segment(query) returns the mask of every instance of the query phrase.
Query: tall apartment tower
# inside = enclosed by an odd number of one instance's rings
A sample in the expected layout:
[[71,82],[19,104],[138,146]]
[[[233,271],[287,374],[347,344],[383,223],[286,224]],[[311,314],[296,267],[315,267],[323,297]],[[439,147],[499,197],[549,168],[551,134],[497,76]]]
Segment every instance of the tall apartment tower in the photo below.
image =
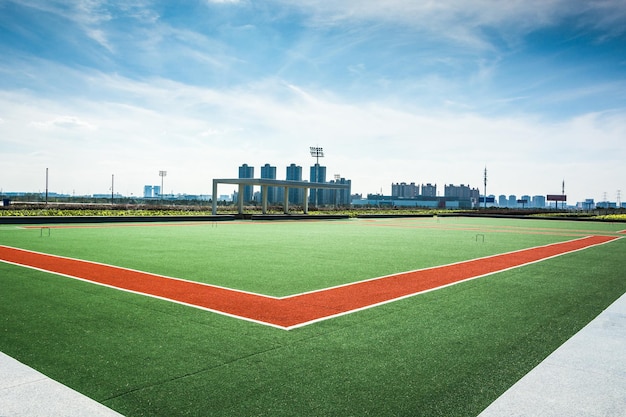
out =
[[[251,167],[246,164],[239,167],[239,178],[254,178],[254,167]],[[239,196],[239,198],[243,198],[243,202],[246,203],[252,201],[253,197],[253,186],[244,186],[243,196]]]
[[[317,163],[310,168],[310,183],[326,183],[326,167],[320,165]],[[315,204],[319,205],[326,204],[324,197],[323,189],[311,189],[311,193],[309,203]]]
[[471,206],[474,207],[478,205],[480,200],[480,191],[476,188],[472,188],[468,185],[461,184],[460,186],[451,185],[445,185],[444,190],[444,197],[453,197],[457,198],[461,200],[466,200],[471,202]]
[[400,183],[392,183],[392,197],[397,198],[416,198],[419,194],[419,187],[413,182],[409,184],[403,182]]
[[426,183],[428,184],[421,184],[421,195],[423,196],[432,197],[436,197],[437,193],[437,186],[430,183]]
[[345,185],[349,185],[350,187],[346,189],[336,190],[330,190],[330,194],[332,195],[332,204],[339,206],[346,206],[351,204],[351,180],[347,180],[346,178],[336,176],[335,180],[331,180],[330,183],[340,184]]
[[[270,165],[270,164],[266,164],[261,167],[261,179],[276,179],[276,167]],[[267,198],[268,203],[272,204],[277,202],[277,187],[268,187],[267,191],[268,193],[268,200]]]
[[546,206],[546,197],[542,195],[537,195],[533,197],[533,207],[540,208],[545,208]]
[[[302,181],[302,167],[292,164],[286,168],[286,180],[291,181]],[[303,190],[300,188],[290,188],[289,191],[288,202],[291,204],[297,204],[295,205],[303,204]]]
[[509,195],[508,198],[508,207],[511,208],[516,208],[517,206],[517,196],[515,195]]

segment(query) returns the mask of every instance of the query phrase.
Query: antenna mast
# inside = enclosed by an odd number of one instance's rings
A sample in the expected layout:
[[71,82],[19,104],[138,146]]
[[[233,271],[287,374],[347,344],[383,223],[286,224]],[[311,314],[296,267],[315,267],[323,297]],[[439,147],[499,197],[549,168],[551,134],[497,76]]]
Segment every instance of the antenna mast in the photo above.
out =
[[486,210],[487,198],[487,169],[485,165],[484,174],[484,207]]

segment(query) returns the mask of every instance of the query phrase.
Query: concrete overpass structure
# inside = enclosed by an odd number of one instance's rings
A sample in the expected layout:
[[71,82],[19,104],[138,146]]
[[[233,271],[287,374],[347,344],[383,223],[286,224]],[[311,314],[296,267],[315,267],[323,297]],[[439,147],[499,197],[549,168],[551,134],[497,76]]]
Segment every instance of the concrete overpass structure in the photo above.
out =
[[350,184],[324,183],[314,183],[303,181],[280,180],[270,179],[246,178],[237,178],[235,179],[213,179],[212,210],[213,215],[217,215],[217,199],[214,197],[218,195],[217,188],[219,184],[234,184],[238,185],[238,210],[239,214],[243,214],[243,209],[244,203],[242,198],[245,186],[260,186],[262,198],[262,213],[266,215],[268,202],[267,199],[269,187],[280,187],[284,188],[284,200],[283,205],[285,214],[289,214],[289,205],[288,198],[290,188],[299,188],[304,190],[304,213],[308,213],[308,197],[310,189],[325,189],[350,190]]

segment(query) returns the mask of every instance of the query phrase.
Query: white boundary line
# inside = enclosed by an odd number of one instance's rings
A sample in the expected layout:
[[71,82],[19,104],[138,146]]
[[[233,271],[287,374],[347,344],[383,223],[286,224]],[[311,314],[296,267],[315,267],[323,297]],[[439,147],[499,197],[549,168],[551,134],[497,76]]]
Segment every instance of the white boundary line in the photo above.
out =
[[[285,327],[249,318],[244,316],[240,316],[218,310],[183,302],[181,301],[133,290],[115,286],[83,278],[76,276],[48,270],[36,267],[0,259],[0,262],[46,273],[64,277],[104,287],[129,293],[153,298],[206,311],[216,313],[221,315],[246,321],[286,330]],[[144,273],[150,275],[156,275],[149,273]],[[187,281],[193,283],[197,283],[194,281]],[[8,246],[0,245],[6,247]]]
[[[1,259],[0,262],[78,280],[84,282],[139,295],[145,296],[211,312],[225,316],[284,330],[291,330],[319,322],[365,310],[422,294],[430,292],[487,276],[511,270],[561,256],[566,254],[573,253],[619,240],[624,237],[615,237],[614,239],[575,249],[547,257],[484,274],[471,277],[451,283],[387,300],[377,303],[304,322],[291,326],[282,326],[271,323],[229,313],[168,298],[127,289],[82,278],[67,274],[51,271],[44,269]],[[523,249],[456,262],[448,264],[409,271],[368,279],[326,288],[283,297],[274,297],[243,291],[177,278],[96,262],[49,254],[2,245],[0,247],[19,250],[31,253],[110,267],[159,277],[242,293],[277,300],[289,299],[302,295],[311,294],[371,281],[404,274],[451,266],[468,262],[521,252],[589,238],[593,236],[586,236],[581,238]]]
[[[387,300],[377,303],[355,309],[316,319],[306,322],[300,323],[296,325],[285,327],[286,330],[290,330],[326,320],[383,305],[422,294],[430,292],[484,277],[511,270],[537,263],[564,255],[584,250],[593,247],[603,245],[623,238],[621,237],[616,237],[615,239],[564,252],[558,254],[521,264],[480,275],[475,276],[436,287]],[[468,261],[486,259],[500,255],[492,255],[486,257],[472,259]],[[440,266],[443,267],[462,263],[466,261]],[[501,254],[502,255],[511,254],[520,251],[514,251]],[[572,242],[581,239],[572,239],[574,240],[561,242],[560,243]],[[551,245],[543,245],[538,247],[528,248],[535,249]],[[437,268],[437,267],[422,269],[425,270]],[[583,239],[590,237],[586,235]],[[417,270],[416,272],[423,270]]]
[[[547,247],[557,244],[582,240],[592,236],[585,236],[575,239],[542,245],[496,254],[454,262],[448,264],[432,266],[413,270],[404,271],[387,275],[364,279],[348,283],[292,294],[285,296],[274,296],[242,290],[180,278],[124,267],[93,261],[42,252],[3,245],[0,246],[7,248],[49,257],[63,259],[114,268],[127,271],[155,276],[161,278],[169,279],[183,282],[187,282],[209,287],[216,288],[251,295],[269,298],[271,299],[282,300],[309,294],[313,294],[366,282],[378,280],[400,275],[430,270],[443,267],[452,266],[463,263],[476,260],[482,260],[504,255],[513,254],[519,252]],[[61,274],[56,274],[70,277],[72,276]],[[47,270],[40,269],[42,272]]]
[[[130,268],[107,264],[95,261],[86,260],[41,252],[4,245],[0,245],[2,247],[45,256],[90,264],[98,265],[142,274],[151,275],[156,277],[191,283],[208,287],[215,288],[251,295],[275,299],[281,299],[281,297],[276,297],[268,295],[230,288],[222,286],[211,284],[180,278],[168,276],[150,272],[138,270]],[[16,263],[14,264],[27,267],[29,266]],[[54,273],[54,272],[41,269],[43,271]],[[10,263],[12,262],[7,262],[0,259],[3,262]],[[60,276],[64,274],[56,274]],[[92,281],[85,280],[89,282],[94,282]]]
[[[471,259],[454,262],[447,264],[428,267],[391,274],[372,278],[365,279],[348,283],[310,291],[298,293],[283,297],[276,297],[279,299],[288,299],[294,297],[322,292],[333,289],[345,287],[357,284],[391,277],[401,275],[425,271],[461,264],[472,261],[484,260],[505,255],[514,254],[520,252],[548,247],[564,243],[587,239],[594,236],[590,235],[574,239],[542,245],[505,252]],[[592,246],[588,246],[580,250],[585,249]],[[564,253],[569,253],[574,251],[566,252]]]

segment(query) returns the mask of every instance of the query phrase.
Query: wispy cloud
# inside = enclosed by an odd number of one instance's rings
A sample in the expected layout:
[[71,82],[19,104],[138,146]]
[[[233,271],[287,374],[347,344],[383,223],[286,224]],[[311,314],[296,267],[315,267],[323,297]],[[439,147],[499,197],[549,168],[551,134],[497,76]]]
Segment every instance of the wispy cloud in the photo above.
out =
[[29,172],[35,167],[51,166],[60,187],[81,192],[95,191],[88,184],[107,182],[113,170],[121,186],[137,194],[144,183],[149,184],[160,169],[167,169],[169,186],[177,192],[208,192],[210,178],[236,176],[237,164],[275,164],[279,169],[293,162],[306,167],[310,162],[308,146],[319,145],[328,150],[325,165],[353,180],[354,192],[376,192],[398,181],[478,184],[485,164],[490,167],[492,192],[542,193],[554,175],[558,183],[566,175],[581,197],[598,182],[615,183],[626,152],[623,144],[626,102],[620,40],[626,26],[624,0],[573,3],[567,0],[539,0],[496,2],[485,0],[426,2],[403,0],[325,0],[199,1],[192,16],[186,6],[158,0],[124,3],[104,1],[23,0],[12,4],[17,16],[0,17],[8,39],[0,42],[3,59],[0,63],[0,144],[10,166],[4,171],[18,174],[4,180],[3,188],[29,189],[40,179]]
[[[14,137],[37,136],[27,127],[32,120],[39,120],[35,128],[63,128],[58,134],[48,136],[44,142],[33,142],[31,154],[41,152],[37,158],[41,165],[43,155],[59,167],[83,173],[88,181],[107,176],[111,171],[136,183],[127,187],[137,193],[144,181],[150,181],[155,169],[171,169],[170,185],[175,191],[192,193],[204,188],[209,178],[236,176],[236,166],[243,163],[259,166],[269,162],[281,168],[293,162],[306,166],[310,163],[306,146],[320,144],[328,150],[327,163],[331,170],[344,171],[355,183],[355,191],[372,192],[393,182],[407,180],[439,183],[479,183],[479,171],[487,162],[493,169],[492,189],[508,193],[522,171],[526,188],[541,190],[548,174],[544,170],[528,171],[529,163],[549,168],[562,161],[584,167],[594,159],[612,159],[622,155],[621,139],[626,131],[626,118],[623,113],[588,114],[568,121],[553,123],[522,117],[487,117],[474,114],[447,113],[425,108],[396,107],[392,104],[352,102],[323,91],[314,91],[274,79],[235,89],[212,89],[190,86],[160,79],[144,82],[89,73],[90,81],[127,99],[110,103],[82,98],[70,102],[52,101],[41,102],[20,94],[0,97],[0,108],[8,117],[3,129]],[[80,189],[76,179],[67,178],[64,188]],[[29,102],[27,107],[13,106],[14,102]],[[98,143],[108,144],[100,150],[92,146]],[[582,148],[591,150],[583,153],[568,151]]]
[[34,126],[39,127],[46,129],[51,128],[76,129],[95,129],[96,127],[90,123],[75,116],[70,116],[66,115],[57,117],[51,120],[41,121],[34,121],[32,122]]
[[610,0],[595,2],[572,2],[568,0],[518,0],[502,2],[487,0],[450,0],[435,2],[424,2],[408,0],[390,0],[382,2],[375,0],[337,0],[329,1],[307,0],[275,0],[287,7],[299,8],[306,13],[310,24],[322,27],[340,26],[366,23],[377,24],[402,25],[409,30],[424,33],[441,40],[476,49],[493,49],[493,44],[485,33],[484,28],[492,28],[498,31],[501,38],[511,46],[517,45],[522,37],[531,32],[574,18],[577,25],[599,31],[598,37],[615,36],[624,33],[626,25],[626,2],[622,0]]

